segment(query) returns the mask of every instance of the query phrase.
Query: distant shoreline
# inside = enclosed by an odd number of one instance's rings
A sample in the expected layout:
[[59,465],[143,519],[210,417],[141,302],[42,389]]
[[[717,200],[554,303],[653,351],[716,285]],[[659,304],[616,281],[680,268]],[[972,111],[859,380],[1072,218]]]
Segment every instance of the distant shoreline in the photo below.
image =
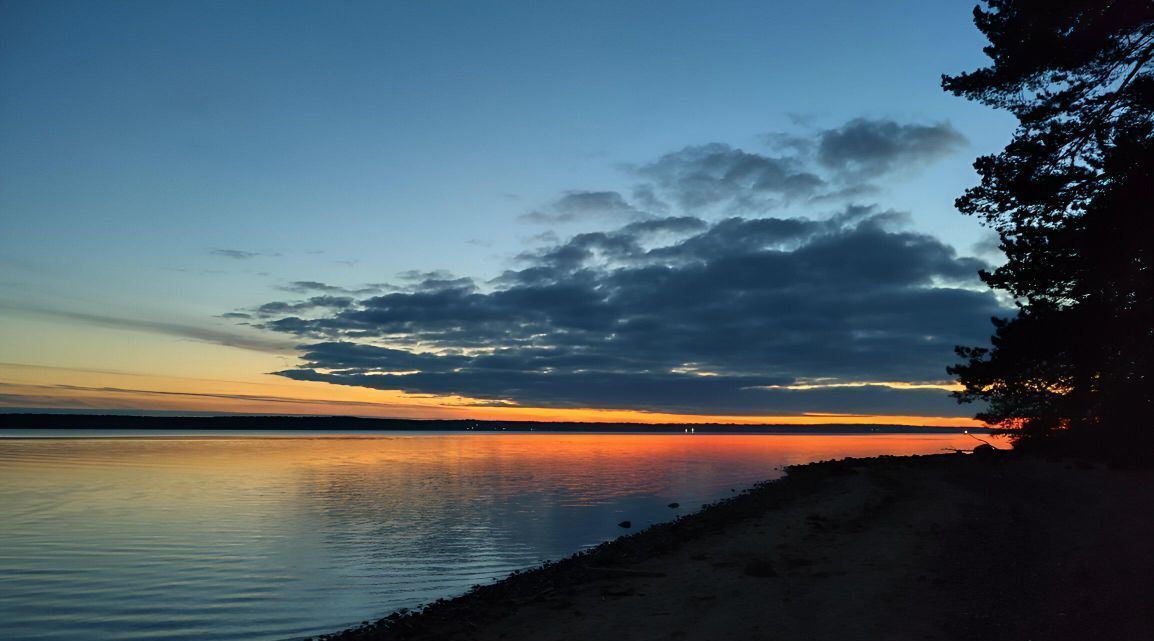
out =
[[704,423],[667,423],[663,424],[552,422],[457,420],[425,420],[323,416],[227,415],[213,416],[148,416],[105,414],[33,413],[0,413],[0,429],[51,430],[95,430],[104,429],[129,430],[165,430],[392,431],[503,432],[662,433],[684,433],[686,429],[701,434],[960,434],[966,431],[981,434],[994,433],[988,428],[967,428],[926,426],[841,424],[835,423],[815,425]]

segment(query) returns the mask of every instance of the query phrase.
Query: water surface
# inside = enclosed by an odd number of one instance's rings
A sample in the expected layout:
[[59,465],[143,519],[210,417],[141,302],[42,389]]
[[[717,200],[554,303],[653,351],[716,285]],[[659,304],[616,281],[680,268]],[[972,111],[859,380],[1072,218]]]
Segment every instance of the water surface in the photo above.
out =
[[971,447],[977,443],[962,435],[661,435],[437,433],[395,433],[346,437],[297,435],[279,438],[241,436],[68,439],[0,439],[0,640],[246,639],[253,641],[295,639],[331,631],[467,589],[547,559],[557,559],[620,534],[617,522],[628,519],[637,527],[669,519],[759,481],[779,476],[782,465],[849,456],[939,452],[946,447]]

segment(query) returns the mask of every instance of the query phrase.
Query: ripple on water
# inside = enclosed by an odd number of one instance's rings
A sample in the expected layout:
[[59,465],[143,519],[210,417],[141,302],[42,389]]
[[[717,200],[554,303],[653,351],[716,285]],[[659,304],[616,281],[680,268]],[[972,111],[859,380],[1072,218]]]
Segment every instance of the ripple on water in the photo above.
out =
[[639,526],[673,517],[668,502],[696,505],[729,495],[729,489],[774,476],[782,465],[838,456],[931,452],[966,445],[961,437],[862,437],[515,434],[438,434],[349,439],[303,438],[0,440],[0,638],[32,641],[137,639],[274,641],[312,636],[449,595],[547,559],[556,559],[620,534],[616,524],[625,515]]

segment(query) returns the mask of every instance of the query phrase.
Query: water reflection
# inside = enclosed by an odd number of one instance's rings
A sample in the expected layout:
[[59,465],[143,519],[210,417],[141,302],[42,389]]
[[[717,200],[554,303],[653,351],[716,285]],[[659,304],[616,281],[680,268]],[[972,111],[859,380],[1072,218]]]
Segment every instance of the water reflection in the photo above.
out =
[[621,533],[615,523],[628,518],[638,527],[677,515],[665,505],[676,500],[687,510],[779,473],[782,466],[811,460],[892,453],[921,453],[974,445],[966,436],[878,436],[495,434],[384,435],[373,438],[0,440],[0,639],[286,639],[314,635],[465,589],[545,559],[558,558]]

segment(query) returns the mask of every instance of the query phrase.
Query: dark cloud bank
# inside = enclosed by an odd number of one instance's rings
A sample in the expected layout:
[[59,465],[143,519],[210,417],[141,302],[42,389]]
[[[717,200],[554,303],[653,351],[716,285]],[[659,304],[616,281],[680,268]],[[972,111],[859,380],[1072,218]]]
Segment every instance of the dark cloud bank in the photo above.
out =
[[[959,256],[940,240],[905,228],[906,215],[874,206],[844,205],[822,218],[767,216],[764,211],[783,202],[868,191],[867,181],[947,153],[965,141],[949,125],[917,126],[857,119],[806,139],[777,140],[793,154],[774,158],[717,144],[689,147],[635,169],[644,180],[629,198],[615,192],[569,192],[549,211],[529,218],[559,221],[594,214],[622,221],[613,230],[580,234],[519,256],[520,266],[485,284],[443,273],[409,274],[405,288],[376,295],[309,282],[293,283],[289,291],[316,295],[300,300],[270,302],[248,312],[258,326],[300,338],[303,364],[277,374],[296,379],[436,395],[457,394],[490,403],[548,407],[590,407],[701,414],[789,414],[807,412],[882,414],[966,415],[939,389],[896,389],[881,385],[837,386],[857,382],[942,380],[954,345],[984,341],[990,316],[1007,313],[976,279],[981,260]],[[700,210],[727,212],[723,216],[692,215]]]

